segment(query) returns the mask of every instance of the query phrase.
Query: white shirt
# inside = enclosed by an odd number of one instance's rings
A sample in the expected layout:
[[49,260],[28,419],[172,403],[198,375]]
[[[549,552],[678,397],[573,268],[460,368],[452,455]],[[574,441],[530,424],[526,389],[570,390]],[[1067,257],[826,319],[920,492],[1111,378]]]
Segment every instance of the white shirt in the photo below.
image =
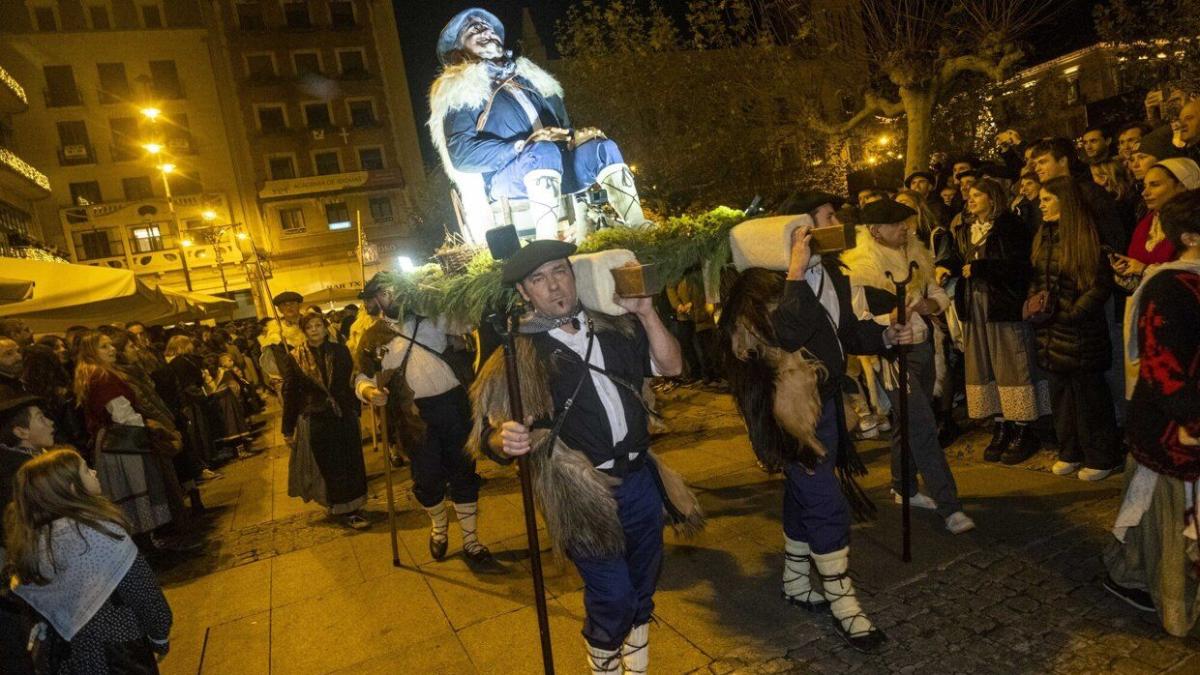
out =
[[[408,385],[412,389],[415,399],[426,398],[442,394],[460,385],[452,369],[442,358],[419,345],[413,344],[408,336],[413,335],[415,319],[410,318],[402,324],[391,319],[383,318],[398,335],[388,343],[381,365],[384,370],[396,369],[401,366],[407,352],[411,349],[405,374]],[[447,345],[446,335],[438,326],[435,320],[423,319],[416,333],[416,341],[439,353],[444,352]],[[368,401],[361,393],[366,386],[376,384],[371,378],[360,372],[355,381],[356,392],[361,400]]]
[[[624,408],[616,385],[606,376],[595,370],[589,370],[591,378],[604,409],[611,432],[614,447],[628,435],[628,429]],[[572,350],[582,359],[586,357],[589,338],[585,316],[582,312],[576,316],[584,327],[572,334],[559,328],[551,329],[548,334]],[[604,354],[599,340],[596,339],[588,362],[600,370],[605,368]],[[602,470],[614,467],[614,460],[609,460],[595,467]],[[629,452],[629,459],[633,460],[638,456],[638,452]]]
[[813,255],[808,268],[805,271],[805,279],[821,304],[825,309],[836,330],[840,325],[840,304],[833,283],[826,278],[826,274],[819,255]]

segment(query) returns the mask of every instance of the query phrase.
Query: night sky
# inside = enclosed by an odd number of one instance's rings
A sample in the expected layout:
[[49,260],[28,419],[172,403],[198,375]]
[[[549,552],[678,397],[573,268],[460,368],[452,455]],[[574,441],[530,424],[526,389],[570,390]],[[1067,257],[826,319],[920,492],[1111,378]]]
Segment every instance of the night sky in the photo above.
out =
[[[542,42],[554,56],[554,34],[556,22],[565,16],[571,3],[567,0],[394,0],[414,110],[419,124],[423,124],[428,115],[427,92],[439,68],[435,53],[435,46],[438,34],[450,17],[467,7],[480,6],[496,14],[506,26],[506,43],[511,49],[521,38],[521,12],[523,7],[529,7]],[[1029,36],[1035,52],[1027,64],[1058,56],[1093,43],[1096,39],[1092,26],[1091,11],[1097,0],[1064,0],[1054,21]],[[422,149],[427,165],[437,160],[422,126],[421,135]],[[687,0],[659,0],[659,5],[677,14]]]

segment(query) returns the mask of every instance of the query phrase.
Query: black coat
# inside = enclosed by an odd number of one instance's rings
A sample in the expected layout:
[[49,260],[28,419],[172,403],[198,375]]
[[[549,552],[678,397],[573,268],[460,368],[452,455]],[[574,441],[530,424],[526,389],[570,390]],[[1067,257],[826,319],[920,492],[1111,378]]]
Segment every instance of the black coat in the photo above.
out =
[[989,322],[1014,322],[1022,320],[1022,309],[1027,295],[1032,268],[1030,261],[1031,239],[1020,217],[1005,210],[996,219],[988,236],[979,247],[970,245],[970,226],[963,226],[955,233],[959,248],[971,269],[971,277],[960,280],[955,292],[955,305],[960,317],[972,317],[971,304],[974,289],[983,288],[988,300],[985,320]]
[[1030,296],[1047,289],[1053,299],[1054,314],[1049,321],[1036,327],[1036,347],[1038,363],[1042,369],[1054,373],[1095,372],[1107,370],[1111,364],[1111,348],[1104,306],[1111,294],[1111,272],[1102,255],[1098,260],[1096,278],[1091,287],[1084,288],[1061,270],[1056,252],[1061,246],[1058,223],[1043,223],[1041,235],[1047,239],[1043,242],[1040,259],[1035,260],[1034,274],[1030,288]]
[[328,506],[348,503],[366,494],[367,486],[359,420],[360,404],[352,389],[353,365],[349,351],[343,344],[327,342],[312,351],[324,386],[298,368],[285,368],[282,389],[282,431],[285,436],[292,436],[302,415],[309,420],[309,446],[326,485]]
[[810,285],[804,279],[785,281],[782,298],[772,316],[772,321],[780,347],[791,352],[804,348],[821,361],[827,372],[827,377],[822,380],[821,391],[824,400],[839,394],[848,354],[867,355],[882,354],[886,349],[883,340],[884,327],[871,320],[858,320],[853,312],[849,280],[836,261],[825,259],[823,263],[827,280],[833,284],[839,303],[839,324],[835,333],[833,324]]

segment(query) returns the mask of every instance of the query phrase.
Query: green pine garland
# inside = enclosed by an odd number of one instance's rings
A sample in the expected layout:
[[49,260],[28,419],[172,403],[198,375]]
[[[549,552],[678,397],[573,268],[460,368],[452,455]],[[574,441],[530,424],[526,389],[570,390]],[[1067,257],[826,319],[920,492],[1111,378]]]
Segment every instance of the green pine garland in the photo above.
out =
[[[628,249],[644,264],[656,263],[658,279],[667,285],[673,285],[689,272],[700,269],[705,276],[705,283],[717,288],[720,271],[730,260],[729,230],[744,219],[743,211],[719,207],[707,213],[672,217],[661,223],[642,229],[610,228],[593,232],[579,247],[580,254],[616,249]],[[426,316],[443,316],[452,321],[474,326],[486,311],[510,308],[516,300],[515,289],[501,283],[501,266],[486,250],[476,254],[462,274],[446,275],[437,264],[424,265],[410,273],[396,276],[394,287],[396,298],[404,308]]]

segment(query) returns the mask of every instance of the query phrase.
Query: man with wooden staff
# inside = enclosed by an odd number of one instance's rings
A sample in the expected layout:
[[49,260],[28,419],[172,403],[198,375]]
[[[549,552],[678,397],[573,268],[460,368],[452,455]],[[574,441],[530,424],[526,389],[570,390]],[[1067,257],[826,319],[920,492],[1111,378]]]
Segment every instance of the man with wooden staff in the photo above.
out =
[[[515,348],[525,420],[510,420],[503,354],[497,352],[488,360],[472,390],[475,417],[471,443],[484,454],[504,464],[528,454],[537,501],[556,549],[571,559],[585,583],[584,598],[586,617],[583,629],[591,673],[646,673],[648,660],[649,621],[654,607],[653,596],[663,557],[664,510],[674,526],[698,528],[702,522],[697,503],[678,475],[669,471],[651,454],[646,410],[640,394],[645,376],[676,376],[683,370],[680,348],[655,311],[649,296],[614,300],[627,314],[617,317],[582,306],[570,257],[576,246],[556,240],[536,240],[505,261],[502,282],[514,285],[531,310],[519,321]],[[603,267],[596,274],[612,274]]]
[[[912,340],[912,328],[897,324],[886,326],[857,318],[852,310],[850,284],[835,257],[813,250],[814,227],[840,227],[833,205],[843,201],[825,193],[806,194],[793,207],[803,214],[783,226],[788,217],[751,220],[736,226],[731,234],[734,262],[741,273],[730,289],[720,323],[731,364],[729,370],[731,388],[746,423],[754,451],[764,468],[784,473],[782,521],[784,538],[783,598],[790,604],[812,612],[831,612],[834,631],[854,649],[866,653],[878,652],[888,638],[873,624],[861,606],[849,573],[851,514],[868,515],[874,508],[853,478],[866,472],[845,426],[841,389],[847,355],[877,355]],[[779,241],[794,222],[786,250],[780,252]]]
[[356,392],[360,399],[375,406],[386,406],[383,412],[393,437],[410,456],[413,481],[413,494],[432,520],[428,546],[433,560],[444,560],[448,549],[449,512],[445,502],[448,495],[462,532],[464,557],[475,571],[495,572],[504,570],[478,538],[478,497],[480,482],[474,460],[465,449],[470,427],[470,406],[466,391],[442,355],[447,345],[446,335],[433,319],[412,315],[402,318],[400,306],[394,302],[394,277],[388,271],[375,274],[359,295],[367,311],[380,317],[363,336],[356,347]]

